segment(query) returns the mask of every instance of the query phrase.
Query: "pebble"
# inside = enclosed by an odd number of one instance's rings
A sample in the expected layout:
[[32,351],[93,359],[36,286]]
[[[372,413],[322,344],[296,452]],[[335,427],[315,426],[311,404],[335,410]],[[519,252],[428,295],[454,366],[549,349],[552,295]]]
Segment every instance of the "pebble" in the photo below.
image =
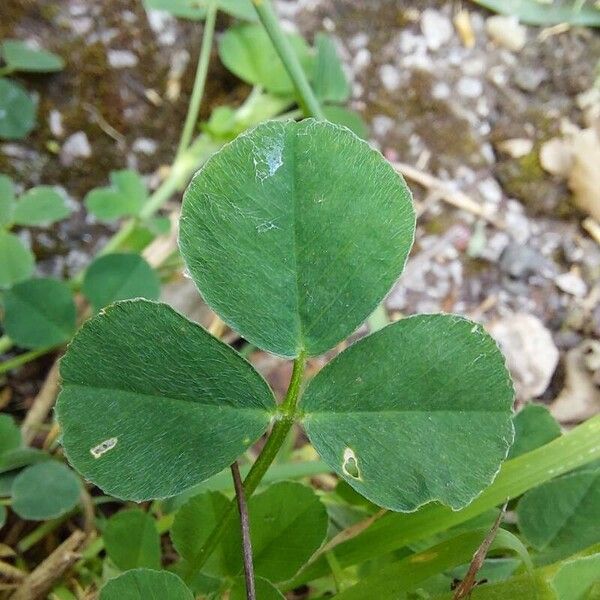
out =
[[92,151],[86,132],[80,131],[69,136],[63,145],[60,152],[60,161],[65,166],[71,166],[81,158],[90,158]]
[[495,15],[486,19],[486,31],[489,37],[497,44],[513,52],[518,52],[523,48],[526,42],[527,34],[526,28],[519,23],[516,16]]
[[484,200],[493,204],[499,204],[503,197],[503,192],[501,187],[497,181],[493,177],[488,177],[478,183],[477,188]]
[[436,81],[433,85],[431,89],[431,93],[433,98],[440,100],[446,99],[450,97],[451,90],[449,85],[444,81]]
[[369,50],[365,48],[361,48],[361,49],[357,51],[352,62],[352,68],[354,72],[359,72],[363,70],[368,67],[371,62],[371,54]]
[[396,90],[400,87],[401,79],[399,71],[397,68],[390,64],[385,64],[380,67],[379,72],[380,77],[383,85],[385,89],[391,92]]
[[559,360],[559,352],[548,329],[535,315],[523,313],[511,314],[489,325],[488,331],[498,342],[506,358],[508,367],[512,375],[517,396],[521,400],[528,400],[540,396],[547,388],[553,375]]
[[586,284],[583,280],[580,275],[572,271],[558,275],[554,280],[558,288],[567,293],[579,298],[583,297],[587,294],[588,288]]
[[138,138],[133,142],[132,147],[133,151],[139,153],[147,155],[154,155],[158,147],[158,143],[156,141],[149,138]]
[[462,77],[457,84],[457,90],[460,95],[470,98],[475,98],[480,96],[483,92],[483,86],[482,82],[478,79],[470,77]]
[[107,54],[109,63],[115,69],[135,67],[138,63],[138,59],[136,55],[132,52],[128,50],[108,50]]
[[534,92],[547,77],[547,73],[545,69],[541,68],[532,68],[524,67],[519,69],[515,72],[514,79],[517,86],[524,91],[529,92]]
[[453,27],[450,19],[437,10],[431,9],[427,9],[422,12],[420,27],[424,37],[430,50],[438,50],[451,39],[454,33]]
[[64,136],[65,130],[64,132],[63,120],[61,112],[55,109],[52,109],[49,114],[48,121],[50,130],[53,136],[60,138]]

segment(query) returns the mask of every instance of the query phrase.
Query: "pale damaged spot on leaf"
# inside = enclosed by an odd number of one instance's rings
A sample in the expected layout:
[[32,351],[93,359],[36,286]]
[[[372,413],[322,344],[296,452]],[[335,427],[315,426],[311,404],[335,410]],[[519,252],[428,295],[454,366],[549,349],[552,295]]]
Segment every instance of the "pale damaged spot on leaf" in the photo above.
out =
[[355,453],[351,448],[347,447],[344,451],[342,469],[345,474],[354,479],[358,480],[362,480],[362,478],[358,464],[358,460]]
[[94,447],[90,449],[90,452],[95,459],[99,458],[107,452],[113,449],[116,445],[118,441],[118,438],[114,437],[106,440]]
[[423,553],[415,555],[410,558],[410,562],[415,563],[421,563],[430,562],[438,556],[438,552],[431,552],[427,553]]

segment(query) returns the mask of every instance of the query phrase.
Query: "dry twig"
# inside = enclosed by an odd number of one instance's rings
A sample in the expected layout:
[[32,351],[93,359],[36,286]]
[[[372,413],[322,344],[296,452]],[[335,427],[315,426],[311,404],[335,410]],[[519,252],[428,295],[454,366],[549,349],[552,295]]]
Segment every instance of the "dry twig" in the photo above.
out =
[[24,579],[20,586],[11,596],[9,600],[36,600],[45,598],[47,593],[52,587],[79,558],[78,552],[87,538],[83,531],[76,530]]

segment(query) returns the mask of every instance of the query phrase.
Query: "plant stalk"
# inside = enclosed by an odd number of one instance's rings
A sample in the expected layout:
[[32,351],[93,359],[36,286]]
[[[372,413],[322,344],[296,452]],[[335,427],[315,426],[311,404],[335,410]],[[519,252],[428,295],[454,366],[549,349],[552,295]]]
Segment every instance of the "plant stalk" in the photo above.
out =
[[252,548],[248,509],[242,481],[237,460],[231,466],[232,477],[234,483],[237,505],[240,518],[240,522],[242,545],[246,593],[247,600],[256,600],[256,595]]
[[319,102],[314,93],[298,58],[283,31],[271,4],[270,0],[253,0],[254,7],[278,54],[299,95],[299,99],[305,114],[324,120],[325,117]]
[[[294,422],[301,386],[306,364],[306,355],[302,352],[295,361],[291,379],[285,398],[280,407],[278,413],[279,418],[275,423],[265,445],[253,465],[245,479],[243,485],[244,492],[246,499],[250,498],[256,489],[275,458]],[[203,546],[191,562],[195,571],[199,571],[203,566],[216,548],[225,533],[230,522],[235,512],[236,502],[234,498],[220,521],[213,529]]]
[[201,47],[193,89],[183,129],[181,135],[178,148],[175,159],[175,163],[180,158],[190,145],[195,125],[197,121],[205,86],[214,34],[217,7],[216,0],[211,0],[208,4]]

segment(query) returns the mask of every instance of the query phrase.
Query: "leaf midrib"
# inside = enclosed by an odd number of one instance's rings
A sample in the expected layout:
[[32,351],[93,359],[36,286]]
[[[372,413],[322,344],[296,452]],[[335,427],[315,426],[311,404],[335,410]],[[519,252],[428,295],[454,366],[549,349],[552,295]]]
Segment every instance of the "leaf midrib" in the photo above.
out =
[[270,414],[275,411],[276,405],[273,406],[273,412],[266,407],[247,407],[239,405],[208,403],[193,399],[178,398],[170,396],[159,396],[145,392],[139,391],[126,390],[121,388],[111,388],[103,386],[96,386],[85,384],[81,384],[70,382],[64,379],[63,383],[65,391],[70,388],[87,389],[112,393],[118,392],[135,395],[150,399],[161,401],[168,401],[197,404],[203,406],[219,408],[229,408],[237,410],[252,411]]

